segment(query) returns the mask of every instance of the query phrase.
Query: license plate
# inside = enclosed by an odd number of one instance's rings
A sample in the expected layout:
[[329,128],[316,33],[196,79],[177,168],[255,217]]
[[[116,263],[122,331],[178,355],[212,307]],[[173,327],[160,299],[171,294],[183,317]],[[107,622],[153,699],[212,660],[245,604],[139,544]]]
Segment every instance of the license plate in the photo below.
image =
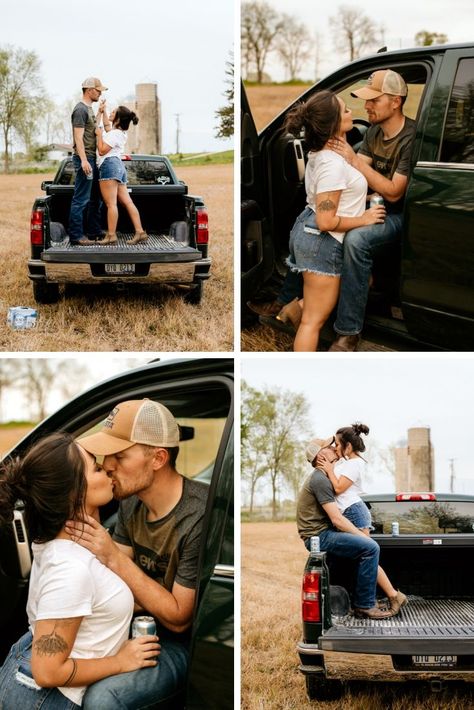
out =
[[114,274],[131,274],[135,273],[135,264],[119,263],[121,264],[105,264],[105,273]]
[[453,655],[416,655],[412,657],[414,666],[426,668],[452,668],[457,666],[457,656]]

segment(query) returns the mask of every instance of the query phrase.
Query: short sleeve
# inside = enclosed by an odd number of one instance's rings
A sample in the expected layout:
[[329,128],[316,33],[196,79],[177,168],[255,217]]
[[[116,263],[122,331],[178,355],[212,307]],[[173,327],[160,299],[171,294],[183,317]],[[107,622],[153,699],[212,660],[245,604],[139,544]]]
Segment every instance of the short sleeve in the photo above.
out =
[[324,160],[318,167],[315,177],[314,192],[317,194],[347,189],[347,178],[343,160],[335,159],[330,158]]
[[189,534],[186,539],[180,556],[174,581],[183,586],[191,589],[195,589],[197,585],[197,578],[198,558],[200,546],[202,523],[202,518],[194,527]]
[[399,161],[396,167],[394,172],[400,174],[404,176],[408,176],[410,169],[411,147],[411,138],[408,138],[403,145],[400,150],[400,156]]
[[122,134],[115,130],[107,132],[104,131],[102,137],[103,142],[110,146],[112,148],[116,148],[123,149],[124,142],[122,138]]
[[337,475],[346,477],[353,482],[360,481],[361,474],[362,462],[358,459],[351,459],[349,460],[343,460],[341,463],[337,464]]
[[310,489],[318,502],[322,505],[335,501],[335,496],[333,487],[329,479],[323,474],[315,472],[312,475],[309,482]]
[[71,618],[81,616],[87,616],[91,614],[94,594],[94,583],[88,566],[78,559],[67,559],[49,566],[47,574],[43,574],[39,582],[40,588],[37,594],[38,602],[36,620],[60,618]]
[[88,124],[89,120],[89,113],[85,105],[78,105],[73,111],[71,119],[73,127],[80,127],[84,128]]

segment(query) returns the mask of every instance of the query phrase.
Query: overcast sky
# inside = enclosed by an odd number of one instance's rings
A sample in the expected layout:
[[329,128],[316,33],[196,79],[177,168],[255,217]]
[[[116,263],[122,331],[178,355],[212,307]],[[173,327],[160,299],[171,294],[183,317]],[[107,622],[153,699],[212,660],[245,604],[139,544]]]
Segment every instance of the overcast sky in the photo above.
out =
[[[324,3],[313,0],[265,0],[277,11],[293,16],[304,22],[313,38],[319,37],[319,77],[325,76],[335,69],[348,61],[348,57],[339,55],[334,48],[332,34],[328,19],[337,15],[338,8],[342,5],[359,9],[372,20],[377,28],[384,27],[383,42],[380,46],[386,45],[391,50],[414,46],[414,38],[417,32],[423,30],[446,34],[450,43],[472,42],[474,35],[473,0],[400,0],[390,3],[377,0],[366,0],[362,3],[345,0],[338,2]],[[286,79],[282,69],[272,59],[267,68],[273,80],[281,81]],[[304,71],[304,78],[314,79],[315,74],[316,52]]]
[[215,111],[225,103],[225,65],[233,50],[234,28],[233,0],[137,0],[117,0],[113,2],[49,0],[6,0],[2,4],[0,24],[0,46],[12,45],[36,52],[42,61],[41,73],[47,93],[58,103],[80,94],[82,81],[89,76],[98,76],[109,90],[106,94],[110,108],[135,92],[136,83],[157,82],[162,111],[163,152],[174,152],[176,145],[176,114],[180,114],[180,148],[182,152],[218,151],[232,148],[231,141],[214,139],[216,120]]
[[[449,488],[449,459],[454,458],[457,492],[474,494],[474,473],[472,447],[474,384],[474,360],[471,356],[429,354],[428,356],[385,354],[368,357],[361,354],[350,358],[337,358],[333,356],[301,357],[262,356],[242,359],[242,378],[254,387],[261,389],[266,385],[304,393],[311,406],[311,418],[315,436],[325,438],[333,434],[336,429],[360,421],[368,425],[371,430],[366,443],[374,440],[383,447],[405,439],[409,427],[430,426],[431,440],[435,453],[435,475],[437,490],[447,492]],[[369,490],[376,490],[376,481]],[[383,481],[384,491],[389,489]]]

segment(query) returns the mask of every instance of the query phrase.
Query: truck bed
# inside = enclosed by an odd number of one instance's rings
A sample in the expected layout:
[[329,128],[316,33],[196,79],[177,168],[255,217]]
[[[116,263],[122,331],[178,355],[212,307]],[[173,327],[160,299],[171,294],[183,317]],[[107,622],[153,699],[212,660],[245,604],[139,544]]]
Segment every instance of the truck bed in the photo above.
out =
[[117,232],[118,243],[110,245],[71,246],[68,236],[60,242],[56,242],[42,252],[42,260],[48,262],[72,262],[76,263],[96,261],[104,261],[104,257],[111,257],[118,263],[127,261],[133,253],[133,262],[165,260],[168,254],[174,261],[195,261],[201,259],[202,255],[199,250],[176,241],[164,234],[149,233],[147,241],[134,245],[126,244],[133,237],[133,233]]
[[414,654],[419,653],[459,653],[474,653],[474,600],[426,599],[412,595],[408,595],[409,602],[396,617],[382,620],[359,619],[350,614],[342,617],[333,617],[333,626],[325,632],[320,640],[319,647],[326,650],[351,651],[374,653]]

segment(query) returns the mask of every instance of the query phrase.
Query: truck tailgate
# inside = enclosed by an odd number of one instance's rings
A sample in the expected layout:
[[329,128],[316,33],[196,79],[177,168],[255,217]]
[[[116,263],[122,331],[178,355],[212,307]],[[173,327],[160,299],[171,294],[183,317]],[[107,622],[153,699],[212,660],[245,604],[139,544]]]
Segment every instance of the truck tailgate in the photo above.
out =
[[203,257],[199,250],[176,241],[165,235],[149,234],[148,241],[133,245],[127,244],[127,240],[131,239],[133,235],[120,233],[116,244],[111,245],[75,246],[70,245],[68,239],[52,245],[43,251],[41,257],[44,262],[69,263],[130,263],[181,262],[187,262],[199,260]]
[[425,599],[418,597],[409,597],[409,604],[401,609],[400,613],[395,617],[383,620],[358,619],[353,616],[338,617],[336,622],[319,640],[319,649],[334,651],[385,654],[427,654],[474,655],[474,601],[469,600]]

